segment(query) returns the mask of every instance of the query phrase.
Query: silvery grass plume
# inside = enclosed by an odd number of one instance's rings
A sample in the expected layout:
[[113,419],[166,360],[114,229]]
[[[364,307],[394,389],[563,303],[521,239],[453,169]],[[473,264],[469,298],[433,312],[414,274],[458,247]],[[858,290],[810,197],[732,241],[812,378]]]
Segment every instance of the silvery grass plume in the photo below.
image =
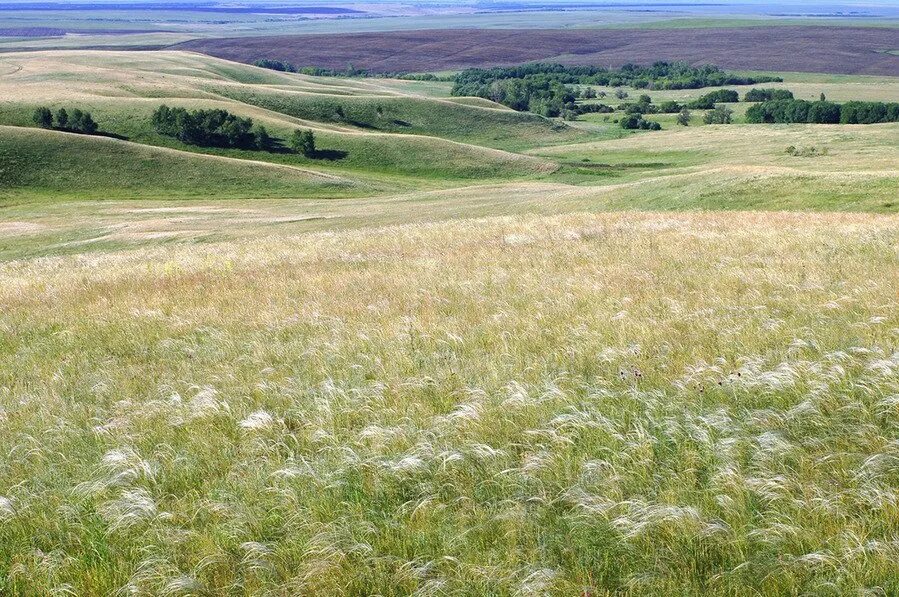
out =
[[103,455],[98,471],[99,475],[96,479],[78,484],[74,489],[76,494],[84,496],[96,495],[109,489],[131,485],[140,480],[153,482],[158,469],[158,464],[143,459],[137,451],[128,446],[110,450]]
[[159,515],[167,517],[166,513],[159,513],[155,501],[148,491],[142,488],[122,489],[118,498],[104,503],[100,506],[99,511],[108,524],[108,532],[113,533],[131,528],[153,520]]

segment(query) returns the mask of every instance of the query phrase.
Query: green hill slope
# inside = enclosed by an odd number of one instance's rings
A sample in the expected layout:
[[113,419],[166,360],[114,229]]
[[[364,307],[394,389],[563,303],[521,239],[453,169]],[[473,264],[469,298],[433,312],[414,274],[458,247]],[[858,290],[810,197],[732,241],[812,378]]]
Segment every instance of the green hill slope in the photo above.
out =
[[92,137],[42,130],[0,126],[0,198],[34,198],[63,196],[67,199],[180,198],[202,197],[237,198],[260,197],[325,197],[359,195],[366,191],[348,179],[299,168],[196,154],[146,146],[102,137]]

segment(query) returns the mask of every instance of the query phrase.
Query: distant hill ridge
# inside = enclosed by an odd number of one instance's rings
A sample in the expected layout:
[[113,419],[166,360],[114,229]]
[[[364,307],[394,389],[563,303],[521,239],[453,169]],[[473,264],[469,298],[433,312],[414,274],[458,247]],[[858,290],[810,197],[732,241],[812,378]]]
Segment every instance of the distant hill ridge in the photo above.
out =
[[374,72],[421,72],[508,65],[550,60],[566,64],[617,66],[627,63],[647,64],[660,60],[683,60],[695,64],[714,64],[729,69],[899,76],[899,56],[888,53],[899,46],[896,29],[871,27],[778,26],[764,27],[698,28],[694,29],[476,30],[461,29],[227,38],[195,40],[178,44],[172,48],[195,51],[226,59],[249,63],[262,58],[285,60],[299,67],[309,66],[342,69],[349,65]]

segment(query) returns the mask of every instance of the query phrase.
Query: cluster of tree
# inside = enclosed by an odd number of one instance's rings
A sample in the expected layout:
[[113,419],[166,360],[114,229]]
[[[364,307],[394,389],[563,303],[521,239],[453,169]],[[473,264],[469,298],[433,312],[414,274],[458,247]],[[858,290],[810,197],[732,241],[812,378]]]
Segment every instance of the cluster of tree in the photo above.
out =
[[869,124],[891,122],[899,122],[899,103],[869,102],[851,101],[845,103],[840,106],[840,123],[845,124]]
[[296,73],[297,71],[296,67],[291,63],[283,61],[271,59],[260,59],[253,62],[253,65],[261,68],[264,68],[281,72],[285,72]]
[[[221,109],[189,111],[183,108],[171,108],[163,104],[152,114],[152,123],[158,134],[173,137],[184,143],[201,146],[259,150],[273,150],[282,147],[280,142],[273,138],[264,126],[258,125],[254,126],[252,119],[239,117]],[[316,154],[315,134],[310,130],[302,130],[296,129],[289,138],[289,145],[294,151],[310,158]]]
[[842,105],[826,101],[781,100],[760,103],[748,108],[745,119],[751,123],[806,123],[829,124],[872,124],[890,122],[899,122],[899,103],[869,102],[850,101]]
[[[576,108],[576,94],[573,89],[546,76],[536,76],[525,79],[501,79],[493,81],[485,88],[473,95],[486,98],[519,111],[529,111],[549,117],[559,116],[565,108],[572,110]],[[465,93],[455,93],[456,87],[454,87],[454,95],[470,95]]]
[[791,91],[783,89],[760,89],[754,88],[746,93],[744,97],[744,102],[762,102],[767,101],[790,100],[794,99],[794,95]]
[[152,114],[152,124],[159,134],[176,138],[181,142],[194,145],[205,146],[248,149],[266,149],[271,140],[263,127],[254,128],[252,119],[242,118],[220,109],[189,111],[183,108],[171,108],[163,104]]
[[646,120],[643,118],[642,114],[635,113],[627,114],[627,115],[619,121],[622,128],[632,130],[636,129],[651,130],[661,130],[661,126],[658,122]]
[[85,112],[77,108],[69,112],[64,108],[60,108],[54,115],[50,109],[46,107],[40,107],[35,110],[33,117],[33,121],[40,127],[50,129],[55,129],[78,133],[91,135],[97,132],[98,126],[89,112]]
[[733,90],[721,89],[706,94],[686,104],[689,109],[714,109],[717,103],[734,103],[739,102],[739,96],[738,92]]
[[730,85],[749,85],[768,82],[782,81],[777,77],[758,76],[748,77],[728,73],[714,66],[694,67],[684,62],[657,62],[650,66],[625,65],[618,69],[609,69],[592,66],[565,66],[557,64],[536,63],[510,67],[501,67],[485,69],[469,69],[456,76],[453,94],[458,95],[485,97],[492,83],[501,80],[543,77],[564,85],[593,85],[619,87],[628,86],[640,89],[694,89]]

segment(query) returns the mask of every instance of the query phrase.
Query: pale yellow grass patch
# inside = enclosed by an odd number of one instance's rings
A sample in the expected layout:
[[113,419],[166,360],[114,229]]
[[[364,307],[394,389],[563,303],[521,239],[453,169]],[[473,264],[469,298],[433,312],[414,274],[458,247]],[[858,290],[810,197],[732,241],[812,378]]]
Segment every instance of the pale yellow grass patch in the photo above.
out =
[[44,231],[47,227],[39,223],[18,221],[8,221],[6,222],[0,221],[0,235],[7,235],[12,236],[34,234]]

